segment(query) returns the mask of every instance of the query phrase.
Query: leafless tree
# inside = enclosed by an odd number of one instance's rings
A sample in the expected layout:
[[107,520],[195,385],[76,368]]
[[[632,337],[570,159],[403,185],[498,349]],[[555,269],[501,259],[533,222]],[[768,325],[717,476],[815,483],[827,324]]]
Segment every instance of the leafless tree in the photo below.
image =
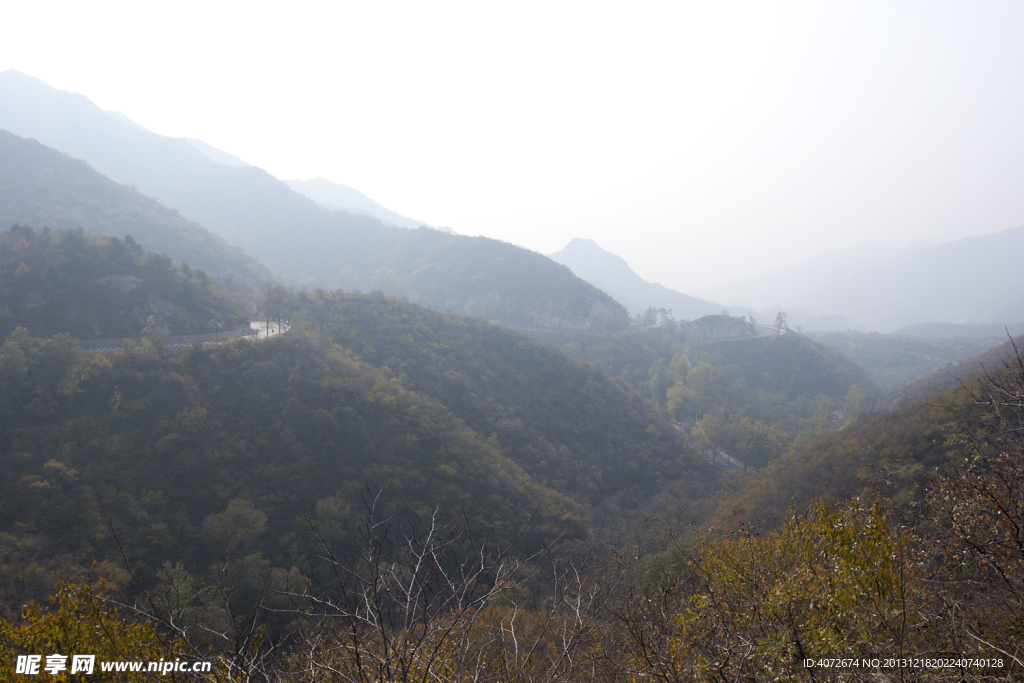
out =
[[593,545],[566,561],[552,561],[549,576],[537,574],[538,559],[549,557],[549,548],[529,553],[517,552],[526,528],[508,546],[496,547],[476,539],[466,510],[448,521],[440,508],[413,523],[402,524],[394,517],[379,514],[380,493],[365,498],[366,509],[358,553],[339,558],[330,539],[321,534],[312,519],[308,522],[317,535],[329,576],[315,576],[307,592],[291,595],[298,605],[305,604],[309,623],[296,654],[286,663],[285,678],[351,682],[550,681],[583,680],[596,673],[602,602],[608,593],[589,579],[586,570],[592,558]]

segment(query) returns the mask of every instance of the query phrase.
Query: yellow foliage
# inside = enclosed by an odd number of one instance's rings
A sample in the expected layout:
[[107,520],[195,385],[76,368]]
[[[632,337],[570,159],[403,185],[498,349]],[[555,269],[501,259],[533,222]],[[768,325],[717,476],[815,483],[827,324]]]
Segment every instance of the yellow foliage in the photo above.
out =
[[[67,669],[52,676],[45,674],[47,680],[70,681],[81,677],[70,675],[71,655],[94,655],[96,659],[94,675],[100,679],[100,661],[146,661],[173,660],[186,650],[181,642],[161,637],[151,623],[128,618],[100,598],[105,584],[101,581],[95,588],[90,584],[76,585],[68,581],[61,581],[56,586],[51,609],[47,610],[33,601],[24,607],[21,620],[15,624],[0,619],[0,681],[25,679],[13,673],[18,655],[42,655],[45,666],[46,656],[56,654],[67,656]],[[153,675],[119,673],[117,681],[151,680]],[[165,680],[185,680],[179,675],[170,672]]]
[[878,503],[867,506],[855,501],[833,508],[817,501],[805,516],[793,516],[780,530],[761,535],[744,532],[703,544],[691,566],[698,584],[677,619],[677,628],[667,651],[675,670],[702,671],[710,677],[750,676],[758,680],[804,674],[803,661],[809,658],[906,656],[922,619],[922,581],[908,555],[904,534],[890,525]]

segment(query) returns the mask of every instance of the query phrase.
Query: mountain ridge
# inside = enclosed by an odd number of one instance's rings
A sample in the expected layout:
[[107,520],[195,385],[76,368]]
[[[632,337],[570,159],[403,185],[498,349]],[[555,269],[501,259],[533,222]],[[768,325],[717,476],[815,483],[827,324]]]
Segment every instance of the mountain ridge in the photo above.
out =
[[[318,176],[309,180],[290,179],[282,181],[295,191],[312,199],[325,208],[368,215],[376,218],[386,224],[406,228],[431,227],[424,222],[404,216],[385,207],[353,188],[330,181],[322,177]],[[455,232],[450,229],[440,229],[445,232]]]
[[628,314],[616,301],[544,256],[497,240],[446,234],[434,229],[407,229],[385,225],[374,217],[326,209],[263,170],[252,166],[228,166],[215,162],[184,139],[159,136],[107,114],[83,96],[60,92],[35,79],[14,71],[0,72],[0,124],[84,160],[116,182],[131,184],[261,260],[281,280],[297,285],[367,291],[379,289],[390,295],[403,296],[429,307],[516,324],[615,327],[628,325]]
[[623,258],[600,248],[595,241],[585,238],[574,238],[563,249],[548,255],[553,260],[570,268],[575,274],[605,291],[622,304],[635,316],[641,314],[649,307],[670,309],[675,317],[687,320],[720,313],[726,307],[669,289],[658,283],[648,283],[631,269]]
[[135,189],[117,183],[98,172],[85,162],[48,147],[35,140],[28,140],[0,129],[0,225],[24,225],[69,230],[81,227],[94,234],[122,238],[129,234],[147,250],[167,255],[176,262],[185,263],[217,276],[233,275],[243,283],[257,287],[270,278],[270,273],[261,263],[216,235]]

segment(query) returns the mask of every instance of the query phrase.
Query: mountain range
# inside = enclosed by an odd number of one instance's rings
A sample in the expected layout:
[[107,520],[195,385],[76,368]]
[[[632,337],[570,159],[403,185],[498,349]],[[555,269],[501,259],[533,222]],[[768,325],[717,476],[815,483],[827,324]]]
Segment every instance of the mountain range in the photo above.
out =
[[190,141],[156,135],[120,115],[103,111],[81,95],[58,91],[38,80],[11,70],[0,74],[0,127],[81,159],[116,182],[131,185],[267,264],[276,277],[293,284],[370,291],[378,288],[390,295],[403,296],[430,307],[524,326],[625,327],[628,314],[615,300],[541,255],[497,240],[448,234],[428,228],[412,230],[386,225],[372,216],[327,209],[262,170],[248,165],[227,165],[211,158],[209,149]]
[[[364,214],[376,218],[386,225],[408,228],[429,227],[423,222],[403,216],[379,204],[354,188],[332,182],[321,177],[317,177],[309,180],[292,179],[283,181],[293,190],[310,198],[325,208],[357,214]],[[444,232],[453,232],[449,227]]]
[[8,227],[16,225],[63,230],[82,228],[93,234],[122,238],[129,235],[145,249],[169,256],[175,261],[200,268],[213,275],[223,276],[232,275],[241,282],[258,287],[271,277],[270,271],[255,259],[203,227],[182,217],[178,212],[140,193],[137,189],[114,182],[85,163],[32,140],[28,140],[0,129],[0,226]]
[[[407,228],[428,227],[425,222],[403,216],[376,202],[354,188],[339,184],[318,176],[310,180],[292,179],[284,181],[291,189],[313,200],[325,208],[351,213],[368,215],[378,219],[384,224]],[[215,147],[199,139],[185,138],[187,142],[214,162],[231,167],[251,167],[252,165],[238,157]],[[107,112],[129,123],[135,123],[119,112]],[[445,232],[455,232],[448,228],[438,228]]]
[[[380,289],[438,309],[483,316],[512,324],[589,326],[594,317],[622,319],[622,313],[609,314],[620,302],[634,316],[650,307],[671,309],[676,318],[691,319],[728,309],[770,322],[778,311],[787,311],[790,325],[815,330],[853,329],[887,331],[924,323],[1007,324],[1024,320],[1024,292],[1015,283],[1015,256],[1024,249],[1024,227],[939,245],[915,245],[897,250],[878,243],[832,252],[769,273],[741,278],[709,290],[713,298],[703,299],[645,281],[622,260],[588,240],[574,241],[551,257],[597,288],[574,282],[569,301],[543,294],[545,280],[552,292],[568,293],[568,281],[547,259],[508,244],[441,233],[434,229],[418,235],[419,222],[389,210],[353,189],[321,179],[283,181],[201,141],[155,135],[118,112],[104,112],[83,96],[59,91],[14,70],[0,73],[0,127],[81,159],[116,182],[134,187],[263,262],[281,280],[294,284],[364,290]],[[508,267],[522,268],[541,283],[527,283],[513,273],[501,274]],[[216,273],[215,266],[183,258]],[[159,244],[140,244],[160,252]]]
[[1002,324],[1024,322],[1024,291],[1019,282],[1019,255],[1024,252],[1024,225],[999,232],[933,245],[912,245],[899,249],[878,243],[867,243],[856,247],[829,252],[796,264],[761,274],[737,279],[708,290],[721,300],[757,307],[779,304],[784,308],[795,306],[826,313],[840,313],[863,324],[867,329],[885,332],[923,323]]
[[641,315],[650,307],[671,311],[673,318],[690,320],[724,312],[748,316],[767,323],[773,323],[780,312],[784,312],[790,327],[816,331],[863,329],[861,325],[840,314],[824,314],[798,307],[782,307],[777,305],[758,309],[745,305],[728,306],[682,293],[658,283],[649,283],[630,268],[624,259],[599,247],[592,239],[574,238],[564,249],[549,255],[551,259],[567,266],[577,275],[608,293],[625,306],[632,316]]
[[[198,140],[168,139],[20,74],[0,73],[0,123],[41,141],[0,130],[0,219],[23,223],[0,233],[0,620],[0,660],[31,652],[107,651],[169,662],[199,654],[233,674],[277,682],[297,675],[449,679],[476,672],[490,680],[806,679],[809,663],[845,647],[869,657],[945,651],[977,663],[1008,654],[1024,636],[1020,506],[1022,369],[1018,342],[950,365],[885,399],[864,360],[938,353],[942,343],[902,345],[894,335],[834,334],[831,343],[719,312],[721,306],[649,283],[590,240],[574,240],[553,259],[500,241],[390,225],[368,214],[328,209],[265,172]],[[947,250],[892,250],[876,245],[819,259],[805,285],[834,286],[874,274],[893,287],[887,303],[873,280],[859,288],[878,320],[906,305],[926,316],[957,310],[956,284],[974,294],[975,317],[1006,318],[1021,295],[1013,270],[1020,229]],[[162,332],[221,330],[244,324],[255,302],[194,267],[173,264],[168,253],[259,284],[264,314],[291,321],[287,334],[170,349]],[[144,325],[142,344],[85,354],[71,335],[133,335]],[[953,284],[926,298],[934,278],[907,284],[892,273],[929,274],[938,265]],[[989,326],[931,325],[908,328],[934,334]],[[299,290],[275,284],[259,257],[281,278],[315,286]],[[632,327],[614,292],[638,315]],[[525,328],[562,348],[507,328]],[[366,647],[363,633],[388,639]],[[107,639],[97,651],[81,638]]]
[[592,239],[574,238],[563,250],[547,255],[551,259],[568,267],[578,276],[603,290],[625,306],[632,316],[641,314],[649,307],[669,309],[678,319],[692,319],[721,313],[725,306],[687,295],[665,287],[659,283],[648,283],[632,270],[624,259],[599,247]]

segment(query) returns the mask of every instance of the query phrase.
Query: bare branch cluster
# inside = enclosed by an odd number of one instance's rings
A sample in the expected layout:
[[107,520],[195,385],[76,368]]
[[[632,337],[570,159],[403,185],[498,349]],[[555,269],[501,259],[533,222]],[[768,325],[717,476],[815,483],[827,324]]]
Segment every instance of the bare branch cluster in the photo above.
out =
[[[539,576],[536,561],[546,550],[529,553],[514,551],[523,534],[507,547],[492,547],[475,539],[467,512],[448,522],[439,508],[411,524],[399,525],[396,519],[379,515],[379,495],[368,499],[358,555],[339,559],[331,541],[308,520],[319,539],[328,576],[315,575],[308,591],[290,596],[299,604],[305,603],[308,626],[294,655],[287,661],[285,677],[297,680],[332,680],[356,683],[376,681],[576,681],[588,666],[593,667],[597,652],[593,645],[599,631],[602,602],[606,595],[586,573],[592,558],[588,551],[566,562],[553,562],[550,576]],[[537,587],[543,588],[543,599],[535,595]]]

